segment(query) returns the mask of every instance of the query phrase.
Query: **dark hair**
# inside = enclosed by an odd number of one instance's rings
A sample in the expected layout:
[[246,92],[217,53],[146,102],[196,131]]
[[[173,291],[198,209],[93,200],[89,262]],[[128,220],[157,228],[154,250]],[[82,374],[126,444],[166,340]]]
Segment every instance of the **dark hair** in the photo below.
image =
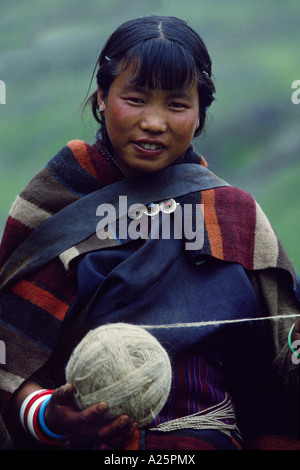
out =
[[[129,64],[133,67],[132,82],[137,85],[147,85],[151,88],[172,89],[179,89],[190,86],[195,80],[198,84],[200,117],[200,124],[194,135],[199,135],[205,123],[206,111],[214,99],[215,88],[211,76],[211,61],[205,45],[199,35],[183,20],[173,17],[151,15],[129,21],[121,25],[110,37],[103,48],[96,65],[95,71],[98,66],[97,76],[97,83],[103,94],[107,95],[114,79],[121,70],[125,70]],[[99,123],[103,123],[97,113],[97,91],[91,95],[86,104],[91,103],[93,115]]]

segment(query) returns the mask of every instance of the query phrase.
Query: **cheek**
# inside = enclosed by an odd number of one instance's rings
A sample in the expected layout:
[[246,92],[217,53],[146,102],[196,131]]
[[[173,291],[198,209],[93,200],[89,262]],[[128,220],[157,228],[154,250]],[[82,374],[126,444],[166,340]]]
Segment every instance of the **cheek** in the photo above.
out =
[[109,112],[105,116],[107,128],[114,132],[114,133],[119,132],[122,130],[124,131],[130,128],[134,118],[133,113],[131,113],[127,106],[120,102],[117,106],[111,106]]
[[124,123],[123,125],[124,120],[123,113],[115,107],[111,107],[108,114],[107,112],[105,115],[106,126],[109,133],[114,134],[115,130],[119,131],[119,129],[123,127]]
[[179,119],[178,120],[176,124],[176,132],[179,138],[182,139],[186,140],[191,139],[194,135],[195,131],[199,125],[199,121],[198,117],[193,114],[191,115],[187,115]]

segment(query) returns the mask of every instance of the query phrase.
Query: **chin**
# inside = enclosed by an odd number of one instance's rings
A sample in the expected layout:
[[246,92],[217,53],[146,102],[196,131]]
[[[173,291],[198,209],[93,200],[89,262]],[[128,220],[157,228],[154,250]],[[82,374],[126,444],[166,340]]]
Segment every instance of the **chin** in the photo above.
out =
[[137,162],[136,165],[132,165],[130,166],[132,170],[133,171],[137,173],[152,173],[160,171],[170,166],[174,162],[164,162],[166,163],[160,162],[154,162],[149,161],[145,162]]
[[166,166],[156,167],[149,166],[145,167],[146,166],[133,168],[131,169],[136,173],[144,174],[149,173],[154,173],[162,170],[168,166],[170,165],[164,165]]

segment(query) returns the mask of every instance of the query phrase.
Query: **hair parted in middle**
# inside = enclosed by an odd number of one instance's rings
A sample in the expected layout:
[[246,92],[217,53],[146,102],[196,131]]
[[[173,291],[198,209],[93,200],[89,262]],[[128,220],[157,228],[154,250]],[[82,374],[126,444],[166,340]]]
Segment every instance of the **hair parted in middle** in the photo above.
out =
[[[196,82],[198,86],[199,102],[199,113],[200,123],[195,133],[195,137],[199,135],[204,126],[207,109],[214,100],[215,87],[212,79],[211,60],[205,45],[199,35],[183,20],[175,17],[150,15],[145,17],[130,20],[118,27],[105,44],[97,61],[97,85],[105,98],[108,94],[111,84],[117,75],[129,67],[132,71],[132,83],[138,86],[147,86],[151,88],[159,88],[168,90],[188,88]],[[100,125],[104,124],[103,118],[98,113],[97,90],[90,97],[86,104],[91,103],[93,116]]]

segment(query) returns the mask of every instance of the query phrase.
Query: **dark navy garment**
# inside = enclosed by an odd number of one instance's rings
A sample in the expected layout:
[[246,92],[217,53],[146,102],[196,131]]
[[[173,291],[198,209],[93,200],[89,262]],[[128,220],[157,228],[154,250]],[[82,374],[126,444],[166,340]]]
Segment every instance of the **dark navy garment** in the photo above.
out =
[[[182,240],[150,239],[137,251],[134,244],[130,243],[108,249],[87,254],[79,263],[77,275],[78,279],[78,299],[68,313],[83,308],[94,294],[94,299],[86,314],[87,330],[106,323],[122,322],[140,325],[165,325],[192,322],[213,321],[252,318],[257,315],[257,305],[253,289],[242,266],[238,264],[208,261],[196,265],[187,255]],[[222,330],[229,330],[227,325],[213,325],[215,326],[186,327],[148,330],[169,350],[175,353],[192,346]],[[246,336],[253,335],[253,322],[245,322]]]
[[[93,296],[93,300],[86,312],[86,328],[91,329],[106,323],[119,322],[133,323],[139,325],[165,325],[177,323],[250,318],[254,318],[257,314],[256,298],[252,287],[242,266],[238,264],[207,261],[196,264],[187,254],[182,240],[149,239],[137,251],[135,243],[129,243],[108,249],[86,254],[78,264],[78,298],[69,311],[69,318],[85,307]],[[152,425],[199,411],[221,403],[226,395],[222,373],[219,371],[220,361],[236,360],[256,336],[255,326],[258,322],[247,321],[242,323],[242,329],[234,324],[227,325],[154,329],[148,330],[157,338],[170,354],[172,359],[172,390],[165,405]],[[207,439],[214,438],[217,448],[236,449],[230,436],[213,430],[206,431],[194,430],[191,445],[196,449],[207,448]],[[181,442],[186,445],[186,430],[179,430]],[[171,441],[172,448],[178,449],[178,442]],[[151,431],[147,439],[158,439]],[[82,443],[75,442],[73,447],[82,448]],[[164,433],[170,440],[173,434]],[[219,439],[225,439],[227,443],[222,443]],[[204,440],[205,444],[200,443],[196,440]],[[98,442],[96,448],[102,449]]]

